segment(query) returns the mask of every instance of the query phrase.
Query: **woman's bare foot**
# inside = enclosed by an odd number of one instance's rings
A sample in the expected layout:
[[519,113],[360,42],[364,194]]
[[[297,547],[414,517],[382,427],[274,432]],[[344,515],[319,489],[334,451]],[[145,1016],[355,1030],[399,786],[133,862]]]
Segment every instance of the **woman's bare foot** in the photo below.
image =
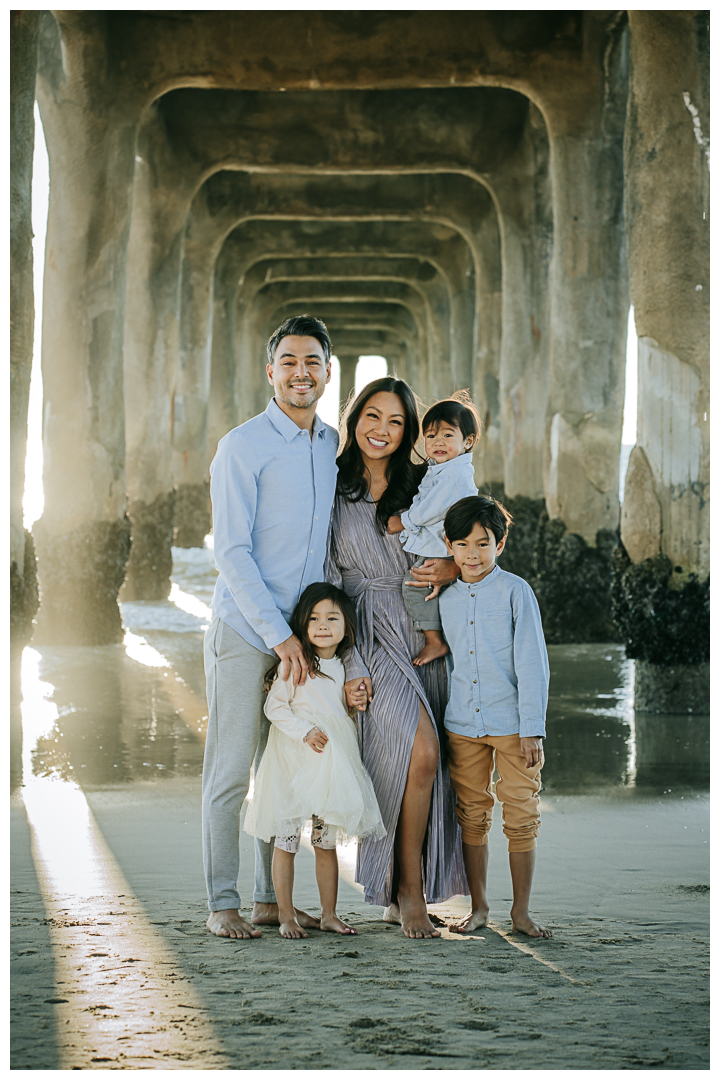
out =
[[399,905],[396,901],[392,901],[391,904],[384,909],[383,921],[394,924],[401,925],[402,921]]
[[404,900],[399,896],[399,907],[401,915],[401,921],[402,931],[405,936],[413,939],[426,938],[436,938],[441,936],[440,931],[434,927],[429,918],[426,906],[423,900]]
[[295,939],[308,938],[308,934],[298,923],[295,919],[289,919],[279,924],[279,932],[282,937],[288,939]]
[[217,936],[238,939],[260,938],[263,934],[239,915],[238,909],[225,909],[211,912],[206,924],[208,930]]
[[456,933],[465,934],[470,933],[475,930],[486,926],[489,912],[487,908],[473,910],[457,923],[450,924],[449,928],[451,932]]
[[321,931],[334,932],[345,935],[355,935],[357,931],[335,915],[329,916],[321,916],[320,927]]
[[[270,925],[275,926],[279,925],[278,905],[274,903],[261,903],[257,902],[254,904],[251,921],[255,925]],[[306,929],[320,929],[320,920],[299,909],[295,908],[295,919],[300,926]]]
[[444,656],[449,652],[449,647],[438,634],[438,640],[427,640],[425,646],[413,661],[414,666],[422,666],[434,660]]
[[527,912],[515,915],[511,910],[512,928],[513,930],[534,938],[549,938],[553,937],[553,932],[549,929],[536,922]]

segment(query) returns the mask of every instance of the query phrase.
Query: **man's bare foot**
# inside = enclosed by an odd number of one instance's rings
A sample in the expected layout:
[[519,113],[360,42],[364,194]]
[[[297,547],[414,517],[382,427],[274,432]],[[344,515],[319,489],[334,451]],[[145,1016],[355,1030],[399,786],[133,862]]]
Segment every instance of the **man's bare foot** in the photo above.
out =
[[[255,925],[270,925],[275,926],[279,925],[278,905],[274,903],[261,903],[257,902],[254,904],[251,921]],[[320,920],[299,909],[295,908],[295,919],[300,926],[306,929],[320,929]]]
[[449,651],[449,646],[442,640],[438,642],[427,642],[423,649],[413,661],[414,666],[422,666],[434,660],[446,655]]
[[357,931],[335,915],[325,917],[321,915],[320,926],[321,931],[334,932],[345,935],[355,935]]
[[401,921],[402,931],[405,936],[412,939],[441,937],[440,931],[434,927],[429,918],[426,906],[423,900],[404,900],[399,897],[399,907],[401,915]]
[[534,938],[549,938],[553,937],[553,932],[549,929],[534,921],[527,912],[516,915],[511,911],[512,928],[513,930]]
[[295,939],[308,938],[308,934],[298,923],[295,919],[290,919],[279,924],[279,932],[282,937],[288,939]]
[[450,924],[449,928],[452,933],[467,934],[475,930],[486,926],[489,912],[487,908],[472,910],[470,913],[457,923]]
[[401,925],[402,921],[399,905],[396,901],[392,901],[390,905],[384,909],[383,921],[394,924]]
[[238,939],[260,938],[263,934],[239,915],[238,909],[225,909],[211,912],[206,924],[208,930],[217,936]]

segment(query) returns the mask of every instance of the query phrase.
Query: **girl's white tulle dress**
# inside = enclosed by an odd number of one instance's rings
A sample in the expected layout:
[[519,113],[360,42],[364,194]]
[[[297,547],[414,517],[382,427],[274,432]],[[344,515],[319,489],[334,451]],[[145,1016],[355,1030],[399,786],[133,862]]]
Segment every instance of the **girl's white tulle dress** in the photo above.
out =
[[[267,841],[276,836],[286,837],[297,835],[313,815],[338,828],[338,843],[353,838],[382,838],[386,832],[371,780],[361,761],[355,724],[347,713],[343,688],[345,680],[343,663],[336,657],[329,660],[320,659],[320,670],[326,677],[307,678],[305,685],[294,687],[292,677],[285,681],[279,676],[274,680],[265,703],[265,713],[271,723],[267,746],[257,773],[244,824],[244,831]],[[301,740],[316,725],[329,737],[321,755]]]

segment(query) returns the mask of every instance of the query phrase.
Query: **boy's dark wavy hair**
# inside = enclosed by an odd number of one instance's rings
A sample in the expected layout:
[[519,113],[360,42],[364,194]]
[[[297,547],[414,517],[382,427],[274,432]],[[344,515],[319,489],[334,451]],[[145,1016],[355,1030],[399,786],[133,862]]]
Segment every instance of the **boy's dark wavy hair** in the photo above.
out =
[[[335,654],[344,661],[355,645],[356,637],[356,614],[352,600],[344,591],[329,583],[317,582],[308,585],[301,595],[289,621],[290,628],[301,644],[310,670],[320,677],[328,677],[320,669],[319,659],[314,650],[308,635],[309,621],[315,606],[323,600],[329,600],[339,608],[344,620],[345,632]],[[279,657],[266,673],[263,688],[267,692],[275,679],[281,662]]]
[[507,536],[509,527],[513,522],[513,518],[504,506],[491,496],[470,496],[462,499],[451,506],[444,520],[444,530],[446,538],[450,543],[467,538],[477,523],[488,531],[492,532],[498,544]]
[[340,419],[341,451],[337,460],[338,470],[338,493],[352,503],[367,497],[368,489],[364,464],[355,436],[357,423],[370,398],[379,393],[394,393],[401,399],[405,414],[405,427],[401,444],[391,457],[387,467],[387,487],[377,504],[375,522],[379,533],[385,531],[389,517],[408,508],[417,492],[421,480],[427,469],[427,462],[414,462],[412,458],[420,430],[417,400],[411,388],[404,380],[391,376],[369,382],[356,397],[349,400]]

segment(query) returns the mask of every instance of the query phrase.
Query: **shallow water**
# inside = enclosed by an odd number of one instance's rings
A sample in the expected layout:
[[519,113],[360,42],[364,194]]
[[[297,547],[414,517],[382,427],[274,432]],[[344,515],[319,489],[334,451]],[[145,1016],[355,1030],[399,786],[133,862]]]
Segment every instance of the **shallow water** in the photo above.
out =
[[[207,716],[202,649],[215,576],[211,549],[174,549],[173,591],[169,600],[161,603],[126,603],[122,607],[127,634],[122,645],[91,648],[29,647],[24,654],[23,685],[24,768],[27,775],[73,779],[87,789],[126,782],[200,773]],[[707,791],[709,783],[709,716],[663,716],[635,713],[633,705],[633,662],[626,659],[622,645],[550,646],[551,678],[543,782],[549,794],[605,793],[609,796],[688,794]]]

